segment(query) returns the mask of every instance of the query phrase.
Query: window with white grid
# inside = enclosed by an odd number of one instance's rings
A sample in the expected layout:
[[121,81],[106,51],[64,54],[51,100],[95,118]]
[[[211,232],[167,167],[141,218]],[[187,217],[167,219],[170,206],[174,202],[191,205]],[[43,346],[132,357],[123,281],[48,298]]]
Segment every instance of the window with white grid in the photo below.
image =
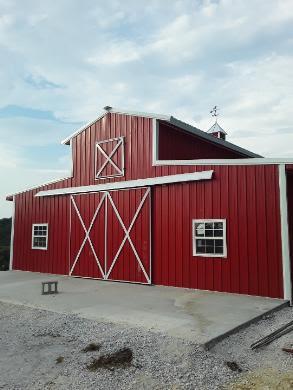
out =
[[33,224],[32,227],[32,249],[38,249],[47,250],[48,244],[48,224]]
[[220,219],[208,219],[198,220],[196,219],[192,221],[193,249],[193,256],[214,257],[227,257],[226,231],[226,220]]

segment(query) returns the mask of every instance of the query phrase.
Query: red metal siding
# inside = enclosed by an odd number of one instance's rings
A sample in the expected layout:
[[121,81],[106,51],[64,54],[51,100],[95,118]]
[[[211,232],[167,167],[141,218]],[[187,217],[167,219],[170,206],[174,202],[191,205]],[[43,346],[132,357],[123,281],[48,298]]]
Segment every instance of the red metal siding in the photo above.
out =
[[[205,167],[215,169],[215,178],[208,182],[202,182],[170,185],[155,188],[152,214],[155,230],[153,245],[153,283],[157,284],[256,295],[275,297],[283,297],[281,258],[280,228],[278,186],[278,168],[274,166],[248,166],[242,167],[226,166],[224,167]],[[209,258],[192,256],[191,220],[200,219],[227,219],[227,258]]]
[[[25,193],[21,194],[16,197],[15,208],[14,250],[13,259],[13,268],[23,270],[54,273],[61,274],[68,274],[68,261],[69,203],[68,197],[40,198],[34,198],[35,191]],[[48,250],[32,250],[32,223],[49,223],[49,233],[50,239],[48,243]]]
[[[153,283],[158,284],[260,295],[275,297],[283,297],[282,284],[278,174],[278,166],[152,166],[152,119],[133,117],[127,115],[109,114],[72,139],[72,149],[74,161],[74,177],[33,190],[15,196],[16,209],[15,218],[14,251],[14,269],[64,274],[68,274],[71,260],[69,240],[70,216],[75,219],[76,230],[72,232],[76,245],[72,250],[76,251],[84,236],[84,231],[70,208],[70,196],[35,198],[34,195],[40,190],[86,185],[214,169],[216,175],[210,181],[162,186],[158,186],[152,189],[152,207]],[[227,218],[228,259],[192,257],[191,222],[192,218]],[[102,180],[95,180],[95,142],[125,135],[125,176]],[[47,251],[31,249],[31,235],[32,223],[49,223],[49,246]],[[138,201],[139,194],[134,192],[126,199],[120,191],[113,195],[127,224],[132,217],[133,207]],[[131,267],[128,256],[130,250],[128,241],[121,255],[123,266],[114,271],[114,277],[142,281],[138,274],[131,275]],[[101,277],[93,268],[94,262],[90,263],[90,254],[87,242],[81,261],[76,270],[80,275],[96,277]],[[87,195],[79,199],[83,217],[88,225],[99,197]],[[146,214],[131,234],[135,242],[141,242],[140,255],[147,264],[146,254],[146,245],[141,240],[147,229]],[[123,235],[114,215],[110,214],[109,225],[112,231],[109,244],[114,252]],[[98,223],[91,235],[93,240],[100,240],[93,237],[96,230],[103,240],[102,227]],[[101,210],[101,218],[105,211]]]
[[[228,158],[242,158],[248,156],[244,156],[240,153],[238,153],[204,140],[196,136],[178,129],[171,125],[166,123],[160,122],[159,127],[159,159],[164,160],[200,159],[215,158],[213,159]],[[211,134],[211,141],[213,136]]]

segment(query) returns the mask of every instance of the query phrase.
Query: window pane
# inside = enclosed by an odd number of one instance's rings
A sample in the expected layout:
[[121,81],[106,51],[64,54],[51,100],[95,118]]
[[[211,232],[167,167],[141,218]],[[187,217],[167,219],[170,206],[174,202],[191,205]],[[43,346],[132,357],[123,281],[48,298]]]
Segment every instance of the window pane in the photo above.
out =
[[223,247],[219,246],[217,247],[215,247],[215,253],[218,254],[223,254],[224,252],[223,251]]
[[205,232],[204,225],[203,223],[202,223],[197,223],[196,226],[196,236],[204,236],[204,230]]
[[214,224],[214,228],[217,229],[223,229],[223,222],[215,222]]
[[223,230],[214,230],[214,237],[223,237]]
[[213,254],[215,253],[214,246],[206,246],[206,253]]
[[205,253],[205,245],[204,240],[196,240],[196,252],[199,253]]
[[213,237],[213,233],[214,235],[213,230],[205,230],[205,236],[208,237]]
[[205,229],[213,229],[213,223],[205,223]]
[[215,240],[215,246],[218,247],[223,247],[223,242],[225,241],[221,240]]

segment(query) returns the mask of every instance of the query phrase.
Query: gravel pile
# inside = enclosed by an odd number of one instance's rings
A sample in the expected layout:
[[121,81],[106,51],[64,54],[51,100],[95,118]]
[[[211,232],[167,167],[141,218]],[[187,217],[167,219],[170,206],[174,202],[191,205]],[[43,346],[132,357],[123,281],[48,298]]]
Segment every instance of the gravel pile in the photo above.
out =
[[[197,345],[161,334],[149,332],[141,329],[124,327],[114,324],[91,321],[71,315],[66,315],[0,303],[0,365],[1,369],[0,388],[9,389],[116,389],[215,389],[228,380],[233,378],[236,374],[225,365],[222,358],[205,351]],[[91,369],[87,368],[93,361],[103,355],[109,355],[126,348],[131,349],[133,356],[131,364],[121,367]],[[83,351],[91,342],[100,346],[97,351]]]
[[[253,325],[247,330],[222,342],[209,352],[194,343],[141,329],[83,319],[73,315],[67,315],[0,303],[0,389],[108,389],[198,389],[203,390],[222,389],[226,384],[238,382],[248,370],[263,367],[266,361],[274,362],[274,357],[260,359],[264,352],[250,352],[247,341],[254,333],[253,341],[271,329],[267,325],[264,333],[264,325]],[[289,370],[291,357],[277,350],[277,356],[279,369]],[[234,371],[225,362],[234,360],[244,372]],[[292,315],[292,309],[286,309],[281,312],[284,320],[286,316]],[[107,365],[102,368],[100,363],[106,361]],[[120,357],[127,360],[120,362]]]
[[237,362],[238,366],[241,367],[243,374],[237,379],[236,383],[232,383],[228,388],[235,389],[272,389],[276,390],[287,389],[293,389],[293,355],[281,350],[284,346],[293,344],[293,332],[289,333],[274,341],[270,344],[261,348],[255,350],[251,350],[250,346],[253,342],[257,341],[293,320],[293,309],[288,307],[266,317],[262,320],[252,325],[240,332],[225,339],[214,347],[211,352],[223,357],[223,359]]

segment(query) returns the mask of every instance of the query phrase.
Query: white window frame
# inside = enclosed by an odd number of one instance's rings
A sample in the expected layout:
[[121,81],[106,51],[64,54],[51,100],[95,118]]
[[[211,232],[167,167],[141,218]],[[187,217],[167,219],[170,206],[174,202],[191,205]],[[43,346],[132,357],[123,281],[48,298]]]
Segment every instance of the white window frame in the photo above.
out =
[[[124,176],[125,174],[125,163],[124,140],[125,136],[121,136],[109,139],[97,142],[96,141],[95,154],[95,180],[112,178]],[[114,141],[118,141],[116,146],[115,146],[112,151],[108,156],[107,154],[100,145],[107,143],[114,142]],[[112,175],[104,176],[106,175],[98,175],[106,168],[107,164],[111,164],[115,169],[117,173]],[[119,149],[120,147],[122,148],[121,157],[121,168],[117,165],[113,161],[111,158]],[[106,160],[104,164],[98,170],[97,165],[97,154],[98,152],[102,153],[106,158]]]
[[[216,257],[227,258],[227,245],[226,224],[226,219],[193,219],[192,222],[192,232],[193,252],[193,256],[200,257]],[[202,237],[196,236],[196,224],[201,223],[214,223],[216,222],[223,223],[223,236],[221,237],[208,237],[204,236]],[[214,253],[197,253],[196,244],[196,240],[198,239],[202,239],[206,240],[209,239],[213,240],[218,239],[223,241],[223,253],[218,254]]]
[[[47,250],[48,248],[48,239],[49,227],[48,223],[34,223],[36,224],[32,224],[32,249],[43,250]],[[44,247],[34,246],[34,238],[37,237],[41,237],[46,238],[46,246]],[[47,227],[46,232],[46,236],[42,235],[35,235],[34,231],[34,227],[37,226],[45,226]]]

